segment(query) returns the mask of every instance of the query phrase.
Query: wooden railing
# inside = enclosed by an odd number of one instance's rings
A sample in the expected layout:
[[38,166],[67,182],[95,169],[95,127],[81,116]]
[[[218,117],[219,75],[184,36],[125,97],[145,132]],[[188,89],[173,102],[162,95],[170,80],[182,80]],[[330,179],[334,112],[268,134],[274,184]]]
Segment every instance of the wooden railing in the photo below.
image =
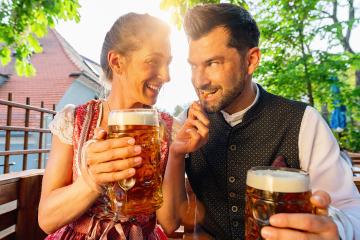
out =
[[[10,165],[14,164],[9,162],[10,156],[15,155],[22,155],[22,170],[27,170],[28,156],[30,154],[38,154],[37,159],[37,168],[43,168],[43,153],[48,153],[50,150],[43,147],[44,134],[49,134],[50,130],[44,127],[44,114],[49,114],[53,116],[57,113],[54,110],[51,110],[44,108],[44,102],[41,102],[41,107],[30,106],[30,99],[26,97],[26,104],[22,104],[18,103],[12,101],[12,95],[10,92],[8,95],[8,100],[4,100],[0,99],[0,105],[6,106],[6,125],[0,125],[0,130],[5,131],[5,144],[4,151],[0,151],[0,157],[3,156],[4,157],[3,166],[3,173],[10,173]],[[23,140],[23,150],[11,150],[11,132],[23,132],[24,135]],[[24,120],[24,126],[13,126],[13,112],[14,108],[25,109]],[[38,133],[38,149],[28,149],[29,137],[29,133],[34,132]],[[38,123],[38,127],[30,127],[30,111],[36,112],[40,117]],[[53,109],[56,107],[53,104]]]
[[3,240],[39,240],[44,239],[46,235],[39,227],[37,218],[38,214],[38,208],[41,190],[41,183],[44,170],[42,169],[33,169],[24,171],[0,175],[0,239]]

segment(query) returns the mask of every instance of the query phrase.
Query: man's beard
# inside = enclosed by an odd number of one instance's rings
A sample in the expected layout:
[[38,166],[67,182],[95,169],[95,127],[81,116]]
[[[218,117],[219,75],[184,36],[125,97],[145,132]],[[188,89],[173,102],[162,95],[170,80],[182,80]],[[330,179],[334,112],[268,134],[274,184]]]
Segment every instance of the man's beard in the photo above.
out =
[[214,113],[223,110],[233,103],[238,96],[241,95],[244,89],[244,85],[245,77],[243,74],[238,80],[233,88],[225,93],[219,101],[211,105],[207,104],[208,103],[204,100],[200,98],[201,105],[202,105],[206,113]]

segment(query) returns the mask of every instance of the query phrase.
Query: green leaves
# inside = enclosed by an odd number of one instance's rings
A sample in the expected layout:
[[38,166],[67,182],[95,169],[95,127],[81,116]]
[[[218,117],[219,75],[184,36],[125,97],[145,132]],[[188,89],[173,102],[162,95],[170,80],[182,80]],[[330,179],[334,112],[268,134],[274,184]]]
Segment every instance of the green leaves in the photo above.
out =
[[0,60],[2,65],[7,65],[11,60],[11,51],[7,46],[3,46],[3,47],[0,51]]
[[8,1],[0,1],[0,61],[2,65],[8,64],[11,60],[11,52],[14,52],[15,62],[15,68],[18,75],[23,76],[33,76],[36,72],[30,61],[31,57],[34,53],[39,53],[43,50],[39,43],[38,39],[46,35],[49,27],[54,27],[56,21],[63,20],[74,20],[77,22],[81,19],[78,10],[80,6],[77,0],[40,0],[36,1],[20,0],[10,0]]
[[[186,10],[198,4],[213,3],[219,3],[222,1],[218,0],[162,0],[160,4],[160,9],[170,11],[172,14],[172,20],[175,25],[180,29],[182,25],[182,21],[184,16],[185,16]],[[242,0],[230,0],[229,2],[236,4],[241,5],[245,8],[248,8],[246,1]]]

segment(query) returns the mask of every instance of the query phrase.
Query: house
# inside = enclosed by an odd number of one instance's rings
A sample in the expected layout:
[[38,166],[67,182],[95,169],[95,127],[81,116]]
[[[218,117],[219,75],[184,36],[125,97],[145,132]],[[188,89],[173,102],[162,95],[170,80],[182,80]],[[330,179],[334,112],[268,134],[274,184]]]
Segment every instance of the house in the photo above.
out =
[[[19,77],[14,72],[14,61],[4,67],[0,65],[0,99],[7,100],[9,91],[12,93],[12,100],[18,103],[25,104],[28,96],[30,99],[30,105],[40,107],[41,101],[45,102],[43,107],[51,109],[55,106],[55,110],[60,110],[67,104],[71,103],[76,105],[84,103],[90,99],[97,98],[101,95],[103,89],[99,79],[100,66],[95,62],[82,56],[73,49],[69,44],[56,30],[50,29],[45,37],[39,40],[43,49],[42,53],[33,55],[31,61],[37,71],[36,76],[30,77]],[[24,126],[24,117],[25,113],[24,109],[13,108],[12,119],[11,126]],[[18,150],[23,148],[23,132],[12,132],[11,137],[11,150]],[[40,114],[31,112],[29,127],[39,128]],[[0,105],[0,126],[6,125],[7,110],[6,106]],[[37,133],[31,133],[29,137],[29,149],[38,147]],[[21,164],[16,156],[11,156],[11,162],[16,164],[10,167],[10,171],[18,171]],[[4,151],[4,141],[5,131],[0,129],[0,151]],[[28,169],[38,165],[30,160],[31,155],[28,156]],[[0,156],[0,174],[2,171],[1,167],[4,158]],[[51,116],[48,118],[46,124],[50,121]],[[46,140],[49,144],[49,135]]]

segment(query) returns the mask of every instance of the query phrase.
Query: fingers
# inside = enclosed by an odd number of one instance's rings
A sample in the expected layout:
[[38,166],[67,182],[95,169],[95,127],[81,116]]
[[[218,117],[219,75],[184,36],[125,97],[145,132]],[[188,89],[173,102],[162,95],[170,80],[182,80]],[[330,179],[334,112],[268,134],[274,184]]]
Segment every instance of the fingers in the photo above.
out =
[[312,196],[310,199],[311,203],[312,203],[316,210],[315,213],[318,215],[328,216],[328,208],[331,202],[331,198],[328,193],[327,193],[323,191],[316,191]]
[[[197,130],[197,131],[203,138],[207,138],[209,129],[208,128],[208,127],[204,125],[201,121],[197,120],[194,120],[188,119],[186,124],[188,125],[186,126],[192,126],[196,129],[193,130]],[[191,127],[190,127],[187,129],[191,129]]]
[[196,120],[200,120],[205,126],[209,127],[210,122],[207,117],[204,111],[198,102],[194,102],[191,106],[189,110],[188,117],[189,119]]
[[264,239],[269,240],[295,240],[293,239],[299,240],[303,240],[312,239],[317,240],[315,239],[320,239],[320,237],[318,237],[313,234],[311,234],[311,239],[309,235],[309,234],[290,229],[279,229],[271,227],[263,227],[261,230],[261,234]]
[[120,148],[135,144],[135,142],[134,138],[128,137],[122,137],[124,138],[120,138],[108,139],[103,141],[99,141],[94,143],[91,143],[88,147],[88,149],[92,152],[96,153],[103,152],[110,149]]
[[89,166],[90,170],[93,174],[107,173],[121,171],[127,169],[128,169],[141,165],[142,158],[140,157],[133,157],[127,159],[121,160],[117,160],[101,163],[95,165]]
[[93,139],[98,140],[105,140],[107,136],[107,132],[102,128],[98,127],[99,128],[95,128],[94,133]]
[[129,178],[135,175],[135,169],[133,168],[115,172],[97,174],[93,175],[93,177],[95,180],[97,184],[102,184],[117,181]]
[[282,228],[290,228],[308,232],[317,233],[325,232],[329,230],[333,230],[334,226],[336,230],[336,226],[330,217],[311,214],[291,213],[293,214],[277,214],[270,217],[270,224],[275,227]]
[[141,147],[137,145],[133,146],[130,146],[114,148],[111,149],[106,151],[96,153],[92,152],[88,152],[87,158],[87,162],[90,166],[91,165],[98,163],[106,162],[114,160],[123,159],[125,159],[139,155],[141,152]]

